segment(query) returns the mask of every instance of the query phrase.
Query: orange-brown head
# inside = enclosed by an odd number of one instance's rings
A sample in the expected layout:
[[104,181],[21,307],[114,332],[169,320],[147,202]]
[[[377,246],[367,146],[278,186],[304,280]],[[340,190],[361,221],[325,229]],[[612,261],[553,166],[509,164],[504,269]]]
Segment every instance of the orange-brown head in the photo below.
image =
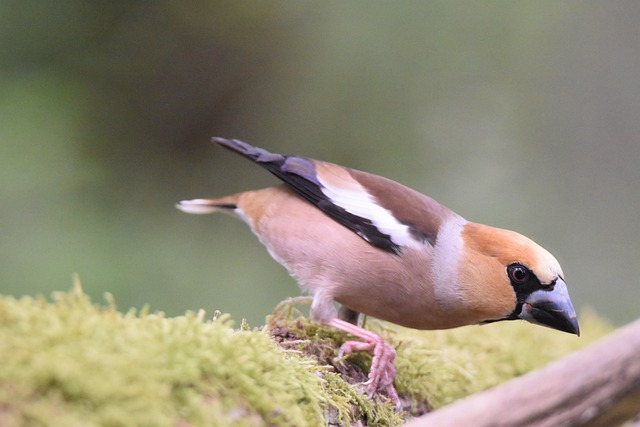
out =
[[471,222],[467,222],[462,227],[460,234],[462,245],[456,276],[456,287],[459,295],[463,295],[467,310],[484,323],[500,320],[523,319],[533,323],[579,335],[579,328],[574,310],[568,294],[562,270],[557,260],[546,250],[528,238],[518,233]]

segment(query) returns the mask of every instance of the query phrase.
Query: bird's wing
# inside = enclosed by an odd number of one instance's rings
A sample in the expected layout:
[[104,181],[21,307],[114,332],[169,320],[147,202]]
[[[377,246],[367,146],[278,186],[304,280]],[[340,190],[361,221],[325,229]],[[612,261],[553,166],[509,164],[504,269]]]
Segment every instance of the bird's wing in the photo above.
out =
[[297,193],[337,222],[351,230],[374,246],[389,252],[400,253],[403,247],[434,245],[441,223],[455,213],[427,196],[389,179],[325,162],[294,156],[286,156],[272,153],[237,140],[214,138],[215,142],[246,157],[262,166],[284,182]]

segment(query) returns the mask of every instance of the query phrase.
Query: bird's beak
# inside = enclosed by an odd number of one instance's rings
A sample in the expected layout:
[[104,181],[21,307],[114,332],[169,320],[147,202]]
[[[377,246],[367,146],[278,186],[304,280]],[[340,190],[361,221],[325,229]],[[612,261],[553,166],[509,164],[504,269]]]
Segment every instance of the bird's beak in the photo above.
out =
[[548,327],[580,336],[579,327],[575,311],[570,300],[567,289],[566,284],[562,279],[558,278],[552,289],[548,290],[542,289],[534,291],[524,300],[521,312],[519,317],[532,323]]

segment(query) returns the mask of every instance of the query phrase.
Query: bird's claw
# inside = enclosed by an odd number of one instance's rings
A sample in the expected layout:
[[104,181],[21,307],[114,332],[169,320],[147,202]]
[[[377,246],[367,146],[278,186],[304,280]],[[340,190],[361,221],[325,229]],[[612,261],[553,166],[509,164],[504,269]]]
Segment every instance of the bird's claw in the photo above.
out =
[[393,364],[396,354],[395,350],[389,345],[381,341],[377,342],[347,341],[340,348],[338,355],[338,359],[344,360],[345,356],[354,351],[365,351],[369,353],[373,356],[370,370],[367,381],[360,384],[365,387],[366,392],[369,397],[373,397],[377,392],[381,392],[389,398],[396,406],[396,408],[400,408],[401,403],[393,384],[396,372]]

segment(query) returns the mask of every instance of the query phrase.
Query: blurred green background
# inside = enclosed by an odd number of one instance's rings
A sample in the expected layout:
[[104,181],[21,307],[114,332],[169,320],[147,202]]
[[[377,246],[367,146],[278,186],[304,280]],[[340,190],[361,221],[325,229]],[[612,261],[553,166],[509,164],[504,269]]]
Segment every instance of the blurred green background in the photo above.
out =
[[562,263],[576,308],[590,306],[619,324],[637,317],[640,299],[639,212],[640,200],[640,1],[549,1],[272,1],[146,2],[61,0],[52,2],[2,0],[0,10],[0,293],[16,295],[44,293],[70,288],[72,272],[78,273],[87,292],[99,301],[104,291],[113,293],[121,310],[146,304],[172,315],[191,309],[223,310],[258,325],[280,300],[299,293],[294,281],[272,260],[243,223],[221,216],[190,216],[174,209],[180,199],[219,195],[274,184],[271,175],[209,142],[211,136],[235,137],[274,151],[319,158],[387,176],[428,194],[469,219],[519,231],[548,248]]

